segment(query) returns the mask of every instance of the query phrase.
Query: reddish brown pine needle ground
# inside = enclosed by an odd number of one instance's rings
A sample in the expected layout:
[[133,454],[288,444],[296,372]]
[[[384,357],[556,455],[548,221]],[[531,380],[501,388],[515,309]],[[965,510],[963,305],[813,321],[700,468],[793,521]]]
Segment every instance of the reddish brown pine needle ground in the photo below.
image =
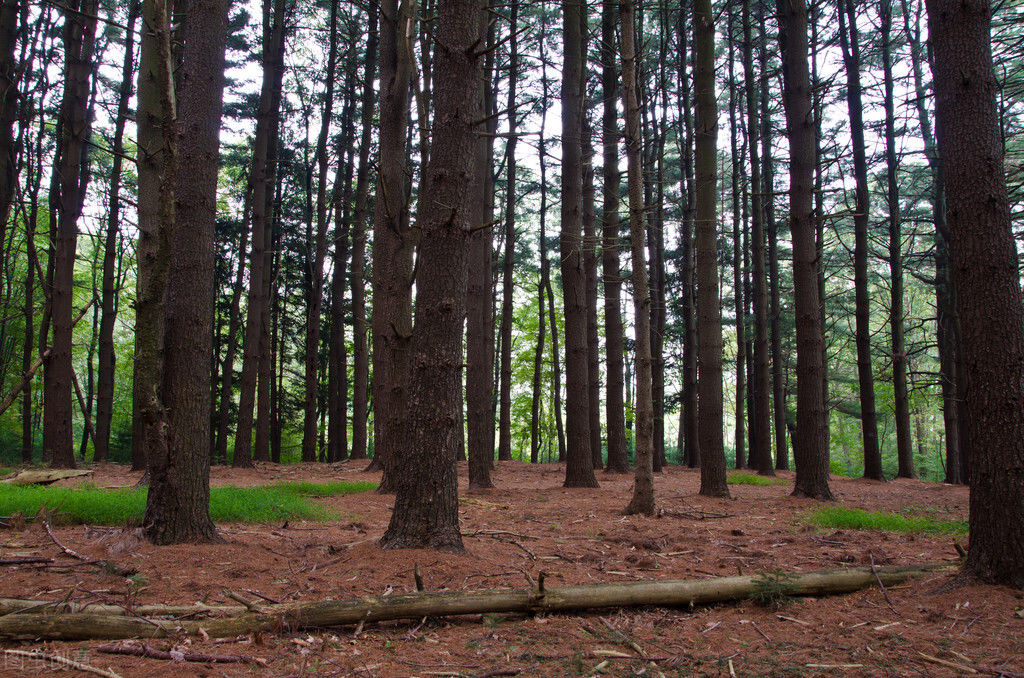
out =
[[[393,497],[367,493],[318,500],[344,517],[336,522],[280,525],[220,525],[226,545],[154,547],[126,535],[76,526],[54,528],[57,539],[75,552],[139,570],[134,582],[84,566],[58,572],[29,565],[3,567],[0,596],[119,603],[234,603],[224,595],[227,589],[253,600],[291,601],[354,597],[415,590],[414,567],[418,565],[427,590],[523,587],[543,569],[547,586],[720,576],[774,570],[816,570],[852,564],[908,564],[957,559],[951,536],[850,531],[822,531],[808,526],[802,516],[817,503],[789,497],[790,485],[731,485],[732,501],[698,497],[699,474],[673,466],[655,479],[658,506],[671,515],[655,518],[620,515],[629,500],[632,476],[599,474],[600,489],[562,489],[563,466],[502,463],[493,475],[497,489],[467,495],[465,464],[460,467],[461,517],[467,555],[457,556],[421,551],[380,551],[375,544],[387,525]],[[942,572],[888,590],[892,606],[878,588],[838,597],[798,600],[776,611],[744,602],[691,610],[648,608],[546,616],[491,615],[242,638],[219,642],[200,638],[148,641],[152,649],[258,658],[266,663],[175,664],[165,660],[97,653],[102,642],[2,643],[1,648],[36,649],[133,677],[177,674],[204,676],[501,676],[641,675],[694,676],[926,676],[967,674],[966,666],[988,675],[1024,675],[1024,593],[978,585],[934,594],[953,574]],[[967,489],[907,480],[879,483],[833,477],[831,485],[841,505],[872,510],[908,510],[941,518],[966,519]],[[214,468],[212,484],[258,485],[285,480],[376,480],[361,461],[334,465],[260,466],[255,469]],[[41,526],[30,524],[22,529],[0,529],[0,553],[61,557]],[[0,676],[46,675],[62,668],[30,658],[1,655]],[[103,486],[132,486],[139,477],[121,466],[100,465],[91,481]],[[700,514],[729,515],[698,521]],[[649,660],[634,659],[640,649]]]

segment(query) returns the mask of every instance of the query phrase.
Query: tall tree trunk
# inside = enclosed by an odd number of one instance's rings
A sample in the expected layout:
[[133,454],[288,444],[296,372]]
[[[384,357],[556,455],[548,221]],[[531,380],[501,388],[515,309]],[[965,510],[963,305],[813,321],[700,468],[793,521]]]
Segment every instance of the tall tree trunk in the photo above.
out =
[[328,140],[332,122],[338,49],[338,0],[331,0],[329,12],[329,42],[325,79],[325,95],[315,153],[316,170],[318,175],[316,197],[316,230],[313,242],[306,245],[310,248],[307,255],[310,282],[306,307],[303,431],[301,454],[303,461],[314,461],[316,457],[318,430],[317,421],[320,384],[320,335],[324,279],[324,267],[327,251],[327,236],[329,215],[328,192]]
[[[493,130],[491,122],[496,122],[489,73],[485,71],[478,84],[480,91],[475,99],[478,103],[476,119],[488,119],[481,127],[488,133],[479,136],[474,143],[474,174],[469,174],[472,180],[469,219],[471,231],[468,235],[468,267],[466,301],[466,407],[469,485],[473,488],[487,488],[494,487],[489,475],[494,458],[492,396],[493,345],[488,339],[493,322],[492,267],[493,218],[492,181]],[[488,18],[484,12],[477,12],[480,23],[478,35],[487,37],[488,56],[493,54],[493,37],[488,30]]]
[[1019,405],[1024,399],[1024,315],[1018,271],[1018,258],[1012,229],[1003,163],[1003,150],[996,99],[998,86],[993,70],[990,39],[991,5],[983,0],[927,0],[929,31],[934,47],[934,81],[941,156],[949,161],[944,165],[948,212],[956,280],[959,286],[958,309],[962,323],[965,408],[963,447],[971,464],[970,541],[964,572],[988,582],[1024,588],[1024,416]]
[[687,72],[687,60],[691,52],[687,46],[686,12],[680,12],[678,31],[679,41],[677,78],[682,95],[679,104],[680,129],[676,132],[682,141],[681,153],[683,168],[682,176],[685,194],[681,236],[683,328],[683,354],[681,419],[680,424],[682,444],[686,464],[690,469],[700,466],[700,443],[698,438],[697,385],[697,347],[694,290],[694,227],[695,187],[693,161],[693,119],[690,100],[689,79]]
[[581,74],[584,44],[581,28],[582,0],[563,0],[563,62],[561,92],[562,143],[561,183],[562,187],[561,218],[559,241],[564,307],[566,390],[566,487],[597,487],[590,451],[585,277],[583,268],[581,235],[582,223],[582,132],[583,94],[581,90]]
[[6,229],[9,219],[17,179],[17,156],[14,129],[18,113],[19,91],[19,68],[24,64],[19,64],[15,52],[19,36],[19,10],[22,4],[13,0],[9,0],[0,4],[0,243],[6,239]]
[[[932,176],[932,216],[935,230],[936,314],[936,328],[940,370],[940,379],[945,437],[946,482],[956,484],[968,482],[965,460],[961,453],[960,414],[962,403],[960,396],[963,380],[959,374],[960,338],[959,320],[956,308],[956,289],[950,252],[950,235],[947,220],[942,162],[933,130],[931,116],[927,106],[928,93],[924,84],[923,69],[924,51],[920,38],[919,18],[911,13],[905,0],[901,0],[905,32],[909,43],[915,95],[914,100],[925,153]],[[913,15],[914,19],[913,28],[910,21]]]
[[771,200],[771,188],[762,180],[758,128],[757,92],[753,63],[750,0],[744,0],[742,7],[743,43],[742,56],[746,87],[747,137],[750,154],[751,212],[752,295],[754,318],[753,373],[752,393],[755,397],[754,418],[751,423],[752,433],[751,462],[755,464],[761,475],[774,475],[771,455],[769,397],[769,343],[768,274],[766,269],[764,204],[766,199]]
[[[370,151],[374,109],[374,81],[377,63],[377,2],[374,0],[368,10],[368,27],[367,50],[364,65],[360,121],[359,164],[356,180],[356,202],[352,233],[352,260],[350,277],[351,281],[353,326],[353,409],[351,458],[356,459],[365,459],[368,452],[367,428],[368,422],[369,369],[369,351],[367,343],[367,329],[365,283],[366,221],[370,174]],[[332,341],[332,349],[344,351],[344,346]],[[345,375],[338,375],[343,381]]]
[[764,28],[763,3],[758,3],[755,19],[761,27],[758,43],[758,57],[760,68],[759,104],[760,112],[760,130],[762,178],[761,185],[754,189],[761,191],[764,220],[768,245],[768,260],[767,264],[769,307],[769,324],[772,384],[773,430],[775,442],[775,469],[780,470],[789,470],[789,452],[786,435],[787,431],[786,401],[787,395],[781,339],[780,272],[778,250],[778,225],[775,218],[774,185],[774,162],[771,151],[772,124],[769,103],[769,80],[767,76],[769,61],[766,32]]
[[705,496],[729,496],[726,480],[723,431],[722,351],[721,309],[719,299],[718,276],[716,195],[717,185],[717,106],[715,98],[714,56],[715,30],[710,0],[694,0],[694,86],[696,107],[695,162],[695,193],[698,343],[698,430],[701,454],[701,494]]
[[[733,33],[735,24],[734,9],[729,7],[727,17],[729,112],[730,148],[731,163],[730,182],[732,229],[732,260],[733,278],[732,282],[736,323],[735,395],[735,415],[734,438],[735,464],[737,469],[744,468],[746,455],[746,421],[743,410],[747,402],[746,389],[746,346],[746,320],[748,295],[744,279],[748,278],[745,253],[748,249],[746,199],[746,191],[742,192],[743,207],[741,211],[741,182],[745,182],[745,177],[741,177],[741,169],[747,145],[740,149],[738,137],[742,122],[737,120],[737,86],[734,67],[736,38]],[[750,395],[751,403],[755,397],[752,391]]]
[[868,239],[867,232],[870,209],[860,76],[860,51],[856,11],[852,0],[843,0],[838,10],[840,42],[846,68],[847,84],[847,99],[856,185],[856,205],[853,217],[855,238],[854,255],[855,327],[862,434],[864,450],[864,477],[876,480],[884,480],[878,438],[871,350],[870,301],[867,276],[868,262]]
[[219,135],[222,106],[228,6],[227,0],[190,0],[181,70],[182,89],[178,94],[181,127],[180,152],[181,167],[189,167],[189,172],[175,176],[175,233],[172,241],[174,253],[168,270],[165,333],[165,353],[162,384],[168,424],[166,456],[149,455],[150,486],[144,523],[149,539],[159,544],[217,540],[216,530],[209,517],[210,407],[214,269],[213,252],[218,169]]
[[624,139],[626,148],[633,296],[634,301],[637,378],[636,409],[636,456],[634,490],[631,501],[625,510],[626,514],[654,515],[655,510],[653,479],[653,422],[652,367],[650,337],[650,295],[644,249],[645,229],[643,183],[641,159],[640,108],[637,93],[637,77],[636,50],[634,34],[635,8],[633,0],[626,0],[619,5],[622,66],[622,93],[625,116],[625,132]]
[[383,548],[430,548],[449,551],[463,551],[459,529],[456,466],[456,417],[452,416],[462,399],[457,387],[462,364],[462,320],[465,308],[467,243],[476,213],[472,202],[480,198],[475,183],[483,169],[476,163],[481,92],[478,41],[482,7],[474,0],[439,0],[437,26],[438,41],[450,49],[438,49],[430,162],[425,173],[420,217],[423,233],[419,249],[416,314],[409,384],[408,443],[401,457],[388,459],[396,471],[396,498],[390,524],[380,543]]
[[881,0],[879,7],[884,89],[887,194],[889,229],[890,306],[890,321],[894,390],[894,412],[896,420],[898,477],[915,477],[911,436],[907,373],[907,357],[904,333],[902,234],[897,171],[894,89],[891,36],[893,0]]
[[132,0],[129,4],[124,43],[124,58],[118,95],[118,103],[112,147],[113,153],[108,202],[108,215],[104,246],[101,307],[102,312],[99,331],[96,433],[94,440],[94,461],[105,461],[109,455],[110,432],[113,407],[116,361],[113,336],[117,293],[115,270],[120,235],[122,166],[125,152],[123,140],[125,124],[128,118],[135,59],[134,39],[135,35],[134,27],[141,10],[140,0]]
[[777,1],[782,46],[783,92],[790,152],[790,228],[793,245],[793,265],[797,351],[797,424],[793,444],[797,471],[793,495],[825,500],[833,499],[828,482],[828,454],[824,438],[826,413],[822,390],[822,332],[817,275],[818,271],[813,215],[814,134],[808,61],[807,8],[805,0]]
[[[593,469],[600,469],[604,466],[601,431],[600,398],[600,358],[597,310],[598,286],[598,264],[596,226],[596,191],[593,160],[595,154],[592,127],[585,113],[582,122],[583,126],[582,143],[583,181],[582,198],[583,264],[585,281],[588,383],[589,446]],[[582,68],[582,91],[586,93],[587,67]],[[581,31],[587,31],[586,16],[583,12]]]
[[240,395],[233,461],[235,467],[251,466],[253,454],[252,437],[253,417],[261,352],[260,340],[263,328],[263,319],[269,308],[265,285],[266,275],[266,253],[268,226],[272,218],[273,195],[275,186],[272,135],[276,120],[279,116],[284,65],[284,0],[274,0],[272,13],[268,1],[265,10],[263,76],[254,144],[252,169],[253,195],[251,251],[246,326],[243,341],[243,360],[240,378]]
[[[348,355],[345,344],[345,312],[344,291],[354,217],[350,210],[353,193],[352,177],[356,150],[353,146],[354,131],[342,133],[339,137],[337,151],[339,167],[332,195],[334,222],[334,250],[333,257],[334,275],[331,282],[331,317],[329,349],[327,455],[328,462],[339,462],[349,456],[348,433]],[[344,129],[352,129],[354,110],[354,94],[350,88],[342,124]],[[355,72],[354,51],[351,50],[347,65],[342,67],[349,72]],[[366,197],[364,193],[362,206],[365,232]],[[367,191],[367,177],[363,176],[362,191]],[[365,322],[363,326],[365,350]],[[365,446],[365,418],[363,433]]]
[[604,302],[606,378],[605,411],[607,434],[607,472],[627,473],[629,469],[626,447],[623,389],[623,367],[624,341],[621,308],[621,278],[619,252],[621,231],[619,210],[620,194],[620,174],[618,164],[619,123],[616,102],[618,97],[615,40],[616,4],[613,0],[603,0],[601,45],[603,110],[602,125],[603,164],[602,169],[602,268],[604,291]]
[[381,4],[379,31],[380,46],[379,133],[379,166],[373,225],[373,259],[372,278],[373,310],[371,327],[374,374],[373,381],[375,458],[371,467],[383,468],[384,472],[379,492],[392,491],[397,478],[393,477],[391,464],[406,446],[406,400],[408,380],[409,346],[412,333],[412,306],[411,299],[413,236],[410,230],[406,185],[406,142],[409,113],[409,89],[413,63],[407,28],[413,12],[410,0],[384,0]]
[[518,135],[517,87],[519,76],[519,0],[510,0],[510,24],[507,109],[509,135],[506,147],[506,169],[504,231],[504,251],[502,265],[502,296],[500,342],[498,460],[512,460],[511,443],[511,383],[512,379],[511,352],[514,305],[514,266],[516,242],[517,167],[516,154]]
[[72,333],[73,279],[79,220],[82,211],[88,179],[88,138],[90,134],[88,103],[94,60],[97,0],[71,1],[65,12],[65,24],[63,30],[64,58],[64,90],[60,115],[59,159],[56,201],[57,230],[53,248],[53,279],[50,296],[52,338],[49,357],[45,364],[44,383],[44,458],[49,459],[52,466],[73,468],[75,464],[72,434]]

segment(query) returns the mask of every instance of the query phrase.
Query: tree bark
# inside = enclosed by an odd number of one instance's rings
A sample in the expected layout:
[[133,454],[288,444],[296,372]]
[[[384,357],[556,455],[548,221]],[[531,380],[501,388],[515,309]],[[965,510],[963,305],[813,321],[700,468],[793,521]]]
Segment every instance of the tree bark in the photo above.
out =
[[640,106],[637,94],[637,63],[634,32],[635,8],[633,0],[626,0],[619,5],[622,67],[622,94],[625,117],[625,131],[624,140],[626,145],[632,278],[635,324],[635,347],[637,378],[636,393],[635,479],[632,498],[625,510],[626,514],[654,515],[655,511],[653,476],[654,446],[653,431],[652,369],[650,320],[651,300],[647,277],[647,263],[645,259],[645,228],[640,125]]
[[824,437],[826,414],[822,390],[822,332],[813,213],[814,134],[808,61],[807,8],[804,0],[777,1],[783,59],[783,93],[790,150],[790,228],[793,245],[793,265],[797,351],[797,424],[793,444],[797,470],[793,495],[831,501],[832,494],[828,485],[828,453]]
[[624,342],[621,312],[620,231],[620,174],[618,166],[618,152],[619,126],[616,104],[618,97],[615,40],[616,4],[615,0],[603,0],[601,45],[603,110],[602,127],[603,162],[602,167],[602,235],[601,252],[604,293],[605,350],[606,372],[605,410],[607,436],[607,457],[606,472],[627,473],[629,468],[626,446],[623,392],[623,368]]
[[[213,252],[220,126],[221,119],[228,6],[227,0],[191,0],[185,27],[185,45],[179,72],[180,166],[190,168],[187,173],[164,175],[175,181],[173,253],[168,271],[165,328],[165,353],[162,380],[167,426],[166,457],[159,447],[149,454],[150,486],[144,523],[149,539],[158,544],[219,540],[209,515],[210,413],[212,333],[214,270]],[[169,81],[163,87],[172,89]]]
[[[479,489],[494,487],[489,474],[494,459],[493,438],[493,343],[488,341],[493,322],[492,268],[493,232],[492,163],[495,117],[489,73],[483,72],[478,85],[480,92],[475,98],[478,106],[476,119],[489,119],[479,127],[488,133],[478,137],[475,142],[473,165],[475,172],[470,173],[471,191],[476,194],[470,202],[468,245],[468,268],[466,302],[466,407],[469,487]],[[476,15],[481,24],[478,30],[481,40],[489,32],[487,15],[479,11]],[[493,47],[493,36],[488,36],[487,48]]]
[[585,275],[582,256],[582,132],[583,94],[581,90],[581,75],[584,43],[581,28],[582,0],[563,0],[563,62],[561,92],[562,143],[561,183],[562,191],[559,245],[561,265],[565,338],[566,414],[566,487],[597,487],[590,450]]
[[382,468],[384,473],[378,492],[391,492],[397,479],[392,474],[391,460],[401,453],[407,434],[405,422],[410,340],[412,332],[412,259],[414,243],[409,223],[406,183],[406,141],[409,111],[409,91],[412,66],[411,37],[406,35],[406,27],[411,20],[412,8],[409,0],[384,0],[381,4],[379,31],[380,48],[379,67],[379,163],[373,227],[372,293],[374,306],[371,325],[374,374],[372,383],[374,406],[374,458],[371,468]]
[[721,310],[719,300],[717,256],[717,106],[715,98],[714,55],[715,34],[714,21],[710,0],[694,0],[694,86],[696,107],[695,162],[695,191],[698,345],[698,430],[701,454],[701,495],[727,497],[729,493],[726,481],[723,430],[722,355]]
[[993,68],[990,39],[991,5],[983,0],[927,0],[929,30],[934,48],[934,79],[941,156],[948,161],[943,164],[955,275],[960,291],[957,301],[961,321],[965,404],[963,448],[971,464],[970,541],[964,572],[985,581],[1024,589],[1024,416],[1019,405],[1024,399],[1024,313],[1003,163],[1003,149],[996,98],[998,87]]
[[408,398],[407,441],[401,456],[387,459],[395,471],[396,501],[389,525],[380,543],[383,548],[423,548],[459,552],[463,550],[458,518],[456,455],[458,418],[455,411],[462,399],[457,386],[462,364],[463,317],[465,312],[468,238],[477,213],[473,203],[480,198],[474,180],[484,168],[477,167],[479,139],[477,133],[481,104],[479,39],[482,9],[476,0],[439,0],[436,36],[446,48],[437,51],[431,157],[424,178],[420,219],[422,231],[418,257],[416,315],[412,344]]

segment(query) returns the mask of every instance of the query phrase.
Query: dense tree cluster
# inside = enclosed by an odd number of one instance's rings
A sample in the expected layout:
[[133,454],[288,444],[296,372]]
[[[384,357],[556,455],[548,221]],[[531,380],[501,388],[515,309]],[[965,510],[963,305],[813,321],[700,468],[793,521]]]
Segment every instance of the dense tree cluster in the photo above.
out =
[[[750,467],[765,475],[795,465],[795,495],[830,500],[829,472],[870,478],[915,477],[972,484],[972,571],[1003,582],[1024,541],[1004,531],[1021,524],[1024,336],[1016,240],[1024,183],[1018,161],[1024,105],[1016,2],[995,18],[988,2],[903,1],[619,3],[428,0],[232,2],[228,0],[13,2],[0,3],[0,441],[5,455],[67,467],[88,459],[124,461],[149,471],[146,529],[155,542],[217,539],[206,511],[210,464],[368,459],[397,503],[383,546],[459,549],[455,461],[467,458],[470,487],[491,488],[494,460],[564,461],[566,487],[598,487],[597,470],[637,473],[630,513],[655,513],[655,473],[671,462],[701,469],[701,494],[727,497],[726,469]],[[974,543],[1007,544],[984,552]]]

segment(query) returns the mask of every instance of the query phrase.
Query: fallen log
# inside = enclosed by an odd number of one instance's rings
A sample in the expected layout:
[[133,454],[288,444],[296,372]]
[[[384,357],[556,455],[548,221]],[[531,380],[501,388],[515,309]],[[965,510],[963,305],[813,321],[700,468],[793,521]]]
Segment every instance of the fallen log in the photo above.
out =
[[47,485],[63,479],[92,475],[93,469],[31,469],[22,471],[13,476],[5,478],[0,483],[8,485],[22,486],[36,484]]
[[[747,599],[765,585],[765,575],[751,575],[702,580],[636,582],[545,588],[542,577],[533,588],[466,591],[421,592],[346,600],[327,600],[273,605],[228,616],[198,619],[194,616],[210,610],[205,606],[192,607],[190,613],[175,605],[174,611],[190,615],[188,620],[161,619],[141,616],[139,608],[117,614],[85,612],[46,614],[45,608],[0,616],[0,637],[23,639],[85,640],[161,637],[188,634],[228,637],[257,632],[274,632],[392,620],[490,613],[531,613],[642,606],[688,606]],[[775,576],[774,582],[783,581],[786,596],[816,596],[848,593],[877,584],[876,576],[889,587],[910,577],[949,566],[943,563],[914,566],[831,570]]]

